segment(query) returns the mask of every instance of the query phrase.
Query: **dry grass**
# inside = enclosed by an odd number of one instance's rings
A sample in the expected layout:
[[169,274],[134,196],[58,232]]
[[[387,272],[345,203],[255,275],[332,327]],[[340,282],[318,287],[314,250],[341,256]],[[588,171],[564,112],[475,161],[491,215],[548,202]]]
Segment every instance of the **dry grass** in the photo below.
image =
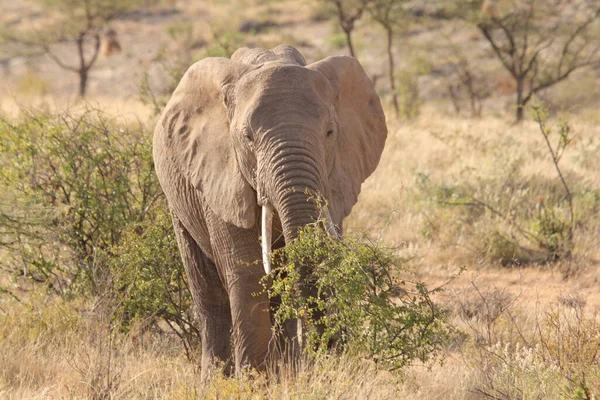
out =
[[80,304],[57,301],[47,304],[38,303],[32,298],[33,309],[14,303],[0,318],[0,397],[12,399],[31,398],[85,398],[92,399],[125,398],[165,398],[182,399],[205,398],[283,398],[294,399],[317,398],[337,398],[360,399],[372,397],[394,399],[398,393],[397,377],[383,370],[378,370],[372,363],[350,356],[320,360],[316,365],[306,362],[302,364],[296,375],[282,371],[275,380],[252,372],[242,374],[236,379],[217,376],[207,383],[201,383],[199,372],[194,364],[185,359],[177,343],[166,338],[151,335],[142,343],[128,335],[115,332],[111,326],[109,311],[100,303],[89,309]]
[[[111,329],[109,310],[101,304],[90,305],[74,302],[48,301],[43,294],[28,296],[31,307],[5,299],[0,302],[0,397],[15,399],[26,398],[165,398],[182,399],[205,398],[361,398],[479,399],[487,392],[505,398],[521,393],[521,398],[540,398],[569,382],[550,353],[563,344],[570,349],[568,362],[585,369],[587,390],[600,390],[595,356],[589,346],[577,347],[576,341],[590,340],[599,322],[596,313],[600,306],[597,264],[598,235],[578,236],[576,258],[548,265],[544,264],[509,268],[490,262],[483,263],[477,253],[464,248],[467,238],[461,236],[461,231],[452,230],[434,238],[421,234],[432,206],[419,201],[417,177],[425,171],[439,181],[467,180],[475,173],[493,177],[499,164],[497,158],[525,155],[522,167],[525,177],[543,176],[553,179],[552,165],[545,155],[528,156],[541,145],[533,124],[516,127],[497,119],[465,120],[433,114],[414,122],[398,124],[390,120],[390,136],[379,168],[366,184],[346,228],[348,232],[370,229],[372,235],[380,235],[384,242],[412,256],[414,276],[432,286],[444,282],[462,266],[468,268],[436,298],[449,308],[458,333],[442,365],[410,367],[400,375],[387,373],[370,362],[353,356],[335,357],[304,365],[296,376],[283,373],[277,379],[250,373],[234,378],[217,377],[203,385],[194,364],[185,359],[180,345],[172,339],[150,335],[142,341]],[[593,148],[598,127],[578,125],[579,139],[566,153],[564,169],[569,176],[578,176],[591,187],[599,186],[595,158],[584,154]],[[551,322],[550,315],[568,322],[567,326],[579,326],[578,331],[542,330]],[[556,395],[577,398],[572,390]],[[544,336],[550,344],[543,350]],[[563,335],[557,339],[551,336],[552,332]],[[499,363],[500,356],[509,361]]]
[[[597,318],[586,314],[584,323],[571,325],[570,330],[548,330],[546,324],[557,316],[565,321],[577,321],[573,316],[583,309],[578,306],[532,304],[520,299],[502,297],[498,300],[497,292],[487,292],[484,287],[478,287],[484,300],[474,314],[455,313],[453,319],[461,334],[443,362],[429,367],[414,366],[397,375],[378,368],[372,362],[348,355],[303,364],[296,375],[283,372],[276,377],[247,372],[233,378],[217,376],[207,383],[202,383],[197,368],[183,357],[181,350],[175,342],[159,337],[149,338],[141,345],[128,336],[112,331],[102,310],[87,310],[83,319],[81,313],[84,309],[69,303],[44,304],[37,310],[28,310],[19,306],[12,306],[9,314],[0,318],[3,328],[0,340],[0,397],[10,399],[75,398],[97,399],[144,398],[195,399],[206,398],[307,399],[385,399],[408,398],[439,399],[480,399],[483,392],[498,393],[508,388],[514,394],[527,386],[530,396],[514,398],[574,398],[572,392],[551,392],[565,389],[567,380],[554,359],[541,360],[540,354],[556,357],[563,350],[561,362],[577,367],[577,363],[584,363],[588,389],[595,391],[600,388],[600,372],[597,366],[597,330],[600,326]],[[546,348],[541,348],[538,329],[543,329],[549,342]],[[455,295],[449,302],[461,305],[465,300],[462,295]],[[484,309],[497,306],[497,311],[489,315]],[[563,344],[562,350],[558,350],[557,344]]]
[[[427,257],[421,264],[440,264],[441,259],[449,266],[477,266],[479,261],[462,237],[463,235],[446,227],[436,234],[442,237],[430,240],[422,236],[422,231],[433,216],[430,205],[423,203],[423,181],[442,185],[453,186],[463,185],[473,187],[487,181],[501,185],[511,168],[519,168],[521,180],[531,181],[532,191],[537,182],[547,182],[561,190],[550,156],[546,151],[538,127],[532,122],[527,122],[520,126],[515,126],[506,121],[495,118],[487,118],[475,120],[453,118],[428,109],[419,121],[398,123],[390,121],[390,133],[379,167],[363,186],[360,199],[346,225],[347,231],[386,227],[382,233],[384,241],[391,245],[402,246],[408,249],[427,248],[423,255]],[[600,145],[597,138],[600,130],[595,124],[578,123],[575,118],[574,128],[579,136],[566,152],[561,165],[572,184],[578,183],[596,191],[600,186],[600,179],[594,171],[597,167],[594,155]],[[598,251],[598,236],[591,234],[599,227],[595,224],[578,237],[578,253],[589,266],[600,258]]]

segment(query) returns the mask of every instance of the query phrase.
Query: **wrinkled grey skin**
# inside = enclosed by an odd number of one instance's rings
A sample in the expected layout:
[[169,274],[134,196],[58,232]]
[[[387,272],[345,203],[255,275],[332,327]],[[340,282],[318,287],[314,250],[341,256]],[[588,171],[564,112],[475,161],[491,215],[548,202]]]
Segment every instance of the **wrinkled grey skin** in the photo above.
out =
[[362,182],[370,175],[378,164],[387,134],[384,114],[371,82],[356,59],[349,57],[331,57],[307,66],[302,55],[292,46],[279,46],[271,50],[241,48],[230,59],[208,57],[190,67],[172,96],[157,125],[154,137],[154,157],[157,174],[168,201],[179,246],[202,327],[202,370],[207,372],[214,360],[228,361],[232,359],[229,336],[233,335],[233,357],[236,369],[247,366],[263,369],[274,350],[268,299],[258,281],[264,276],[261,260],[260,231],[261,206],[270,205],[275,211],[273,248],[280,247],[294,238],[298,228],[318,218],[319,210],[309,196],[319,193],[327,199],[333,222],[339,227],[356,202]]

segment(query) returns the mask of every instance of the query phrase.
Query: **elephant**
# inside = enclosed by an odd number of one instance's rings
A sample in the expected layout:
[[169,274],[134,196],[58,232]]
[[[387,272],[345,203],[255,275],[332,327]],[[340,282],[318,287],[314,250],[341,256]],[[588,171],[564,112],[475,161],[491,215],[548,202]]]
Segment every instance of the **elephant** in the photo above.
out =
[[317,194],[326,199],[325,213],[328,232],[341,234],[343,219],[348,216],[357,200],[362,184],[378,165],[387,135],[386,121],[380,100],[370,80],[358,61],[354,57],[334,56],[309,64],[298,50],[288,45],[281,45],[269,50],[258,48],[240,48],[229,58],[210,57],[198,61],[187,70],[161,114],[154,132],[153,153],[156,173],[167,200],[177,241],[201,327],[201,371],[207,371],[218,361],[238,370],[247,367],[264,370],[275,352],[269,302],[260,281],[271,268],[270,252],[294,240],[300,228],[315,221],[322,211],[313,199]]

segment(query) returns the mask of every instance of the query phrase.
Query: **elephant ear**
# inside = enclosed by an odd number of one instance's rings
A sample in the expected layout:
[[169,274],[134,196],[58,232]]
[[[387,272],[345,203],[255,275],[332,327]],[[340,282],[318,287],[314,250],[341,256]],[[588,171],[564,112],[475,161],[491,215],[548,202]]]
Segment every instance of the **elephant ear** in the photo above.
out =
[[378,165],[387,135],[387,128],[384,113],[378,96],[375,91],[372,83],[358,61],[354,57],[340,56],[334,56],[309,65],[308,68],[318,71],[330,80],[337,92],[337,100],[336,109],[339,121],[339,135],[334,167],[329,178],[330,186],[329,200],[332,217],[335,223],[339,225],[345,217],[349,215],[358,197],[362,184]]
[[226,221],[242,228],[251,228],[256,222],[256,193],[242,175],[237,162],[229,129],[228,106],[231,111],[233,102],[232,96],[234,85],[251,67],[225,58],[206,58],[192,65],[184,75],[168,104],[161,118],[165,148],[181,173],[194,188],[202,193],[204,200],[215,213]]

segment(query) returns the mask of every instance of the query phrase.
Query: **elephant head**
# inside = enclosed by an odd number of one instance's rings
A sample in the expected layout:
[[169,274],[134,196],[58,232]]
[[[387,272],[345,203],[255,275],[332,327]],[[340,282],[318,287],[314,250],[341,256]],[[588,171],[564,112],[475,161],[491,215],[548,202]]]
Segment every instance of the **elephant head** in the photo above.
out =
[[272,50],[240,48],[230,59],[208,58],[198,62],[189,69],[174,93],[163,122],[166,150],[181,172],[202,195],[204,200],[213,212],[227,222],[241,228],[253,228],[259,221],[262,208],[263,240],[264,255],[270,251],[270,221],[274,211],[280,220],[286,242],[292,240],[300,227],[315,220],[319,214],[318,206],[310,198],[318,193],[328,201],[329,221],[339,227],[357,200],[362,182],[373,172],[379,161],[387,133],[384,113],[373,85],[357,60],[351,57],[333,57],[308,65],[297,50],[289,46],[280,46]]

